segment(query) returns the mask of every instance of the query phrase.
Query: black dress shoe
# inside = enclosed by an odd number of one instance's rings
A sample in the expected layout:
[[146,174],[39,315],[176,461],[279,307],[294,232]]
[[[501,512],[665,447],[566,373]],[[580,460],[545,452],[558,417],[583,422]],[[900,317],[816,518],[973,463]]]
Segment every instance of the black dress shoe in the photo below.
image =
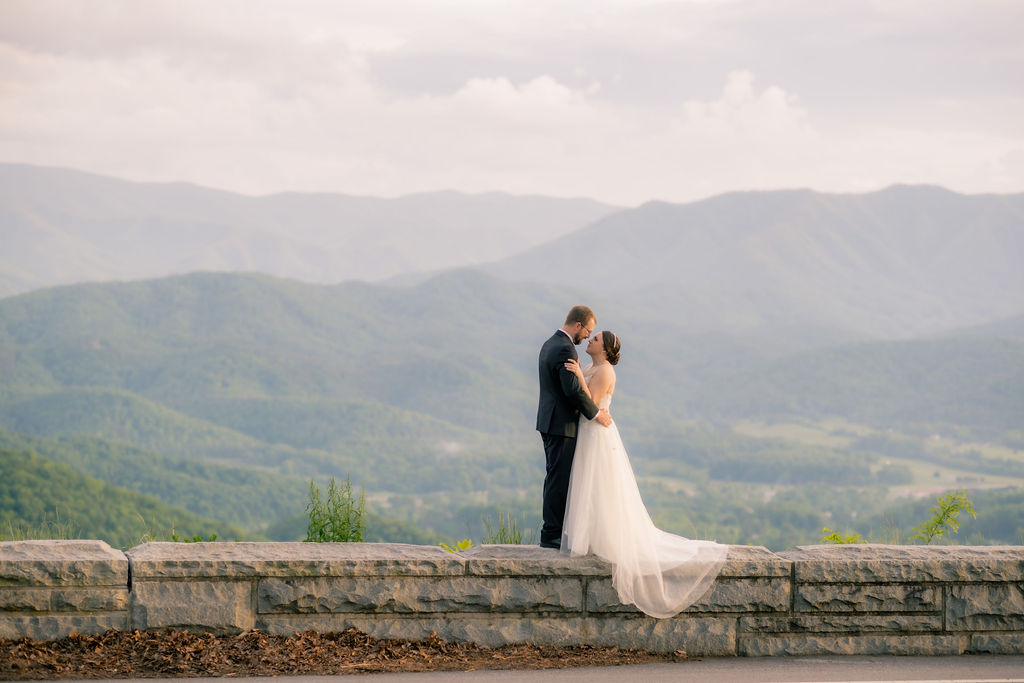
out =
[[541,542],[539,545],[540,547],[545,548],[560,550],[560,542]]

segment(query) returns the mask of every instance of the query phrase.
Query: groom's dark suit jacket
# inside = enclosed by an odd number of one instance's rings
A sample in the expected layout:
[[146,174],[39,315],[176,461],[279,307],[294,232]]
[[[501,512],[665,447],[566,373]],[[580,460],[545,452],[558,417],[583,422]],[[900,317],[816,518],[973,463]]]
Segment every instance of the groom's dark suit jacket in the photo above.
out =
[[599,412],[597,407],[583,389],[575,373],[565,370],[564,363],[571,359],[578,359],[576,349],[567,335],[561,331],[557,331],[542,346],[539,356],[540,399],[539,400],[536,429],[541,433],[573,438],[577,433],[578,418],[581,413],[588,419],[592,419]]

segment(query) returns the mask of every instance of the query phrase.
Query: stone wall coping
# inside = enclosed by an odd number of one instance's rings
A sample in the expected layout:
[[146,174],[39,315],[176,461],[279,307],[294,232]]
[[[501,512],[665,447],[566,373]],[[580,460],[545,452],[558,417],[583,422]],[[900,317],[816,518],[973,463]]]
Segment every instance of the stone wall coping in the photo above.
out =
[[486,544],[470,548],[457,554],[464,564],[466,573],[474,575],[538,575],[608,576],[611,572],[611,565],[594,555],[574,557],[562,553],[556,549],[542,548],[535,545],[518,545]]
[[791,573],[792,561],[761,546],[749,546],[731,545],[729,549],[725,564],[720,573],[721,577],[759,578],[770,577],[789,577]]
[[[451,553],[438,547],[388,543],[305,543],[217,542],[195,543],[149,542],[127,551],[134,579],[186,577],[235,577],[258,576],[281,577],[324,576],[453,576],[459,575],[496,576],[607,576],[611,574],[611,565],[594,555],[574,557],[534,545],[480,545],[458,553]],[[722,577],[773,577],[790,575],[792,562],[773,553],[764,547],[730,546],[727,561],[721,573]]]
[[98,540],[27,540],[0,542],[0,586],[126,586],[128,581],[129,562],[125,554]]
[[[524,545],[480,545],[458,554],[466,560],[466,574],[479,575],[507,575],[511,574],[544,575],[606,576],[611,575],[611,565],[597,556],[569,556],[557,550]],[[760,577],[790,577],[792,561],[781,557],[762,546],[731,545],[720,576],[732,578]]]
[[[531,576],[609,576],[610,565],[596,556],[573,557],[533,545],[480,545],[459,553],[450,553],[438,547],[391,543],[219,542],[193,543],[149,542],[122,553],[100,540],[34,540],[0,542],[0,585],[49,586],[74,585],[110,586],[127,584],[129,563],[133,578],[340,576],[456,576],[460,575]],[[730,578],[794,576],[797,582],[814,583],[943,582],[978,581],[980,575],[989,581],[1024,581],[1024,546],[901,546],[873,544],[799,546],[776,554],[761,546],[731,546],[721,577]]]
[[127,555],[131,562],[133,579],[188,577],[243,577],[260,576],[283,577],[320,576],[373,576],[460,575],[465,573],[464,560],[438,547],[389,543],[232,542],[204,542],[194,543],[150,542],[128,550]]
[[985,576],[987,581],[1024,581],[1024,546],[903,546],[876,544],[803,545],[777,554],[792,561],[796,582],[847,583],[901,582],[915,581],[936,582],[978,581],[980,576]]

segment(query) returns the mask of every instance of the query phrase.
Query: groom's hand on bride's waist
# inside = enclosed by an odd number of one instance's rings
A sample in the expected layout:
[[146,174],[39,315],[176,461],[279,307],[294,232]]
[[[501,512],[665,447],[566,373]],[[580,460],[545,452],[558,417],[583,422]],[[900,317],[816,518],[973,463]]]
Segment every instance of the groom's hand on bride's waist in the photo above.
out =
[[606,409],[602,408],[595,417],[595,420],[600,424],[605,427],[611,426],[612,420],[610,413]]

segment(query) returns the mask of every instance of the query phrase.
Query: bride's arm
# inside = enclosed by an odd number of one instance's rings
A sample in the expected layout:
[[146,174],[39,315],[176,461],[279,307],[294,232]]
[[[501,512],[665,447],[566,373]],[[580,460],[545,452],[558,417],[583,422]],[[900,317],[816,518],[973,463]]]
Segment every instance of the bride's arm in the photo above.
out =
[[613,389],[615,381],[615,372],[611,365],[599,366],[592,376],[589,383],[586,382],[577,360],[570,360],[565,363],[566,369],[576,374],[580,381],[580,385],[595,404],[599,403],[606,394],[610,394]]

